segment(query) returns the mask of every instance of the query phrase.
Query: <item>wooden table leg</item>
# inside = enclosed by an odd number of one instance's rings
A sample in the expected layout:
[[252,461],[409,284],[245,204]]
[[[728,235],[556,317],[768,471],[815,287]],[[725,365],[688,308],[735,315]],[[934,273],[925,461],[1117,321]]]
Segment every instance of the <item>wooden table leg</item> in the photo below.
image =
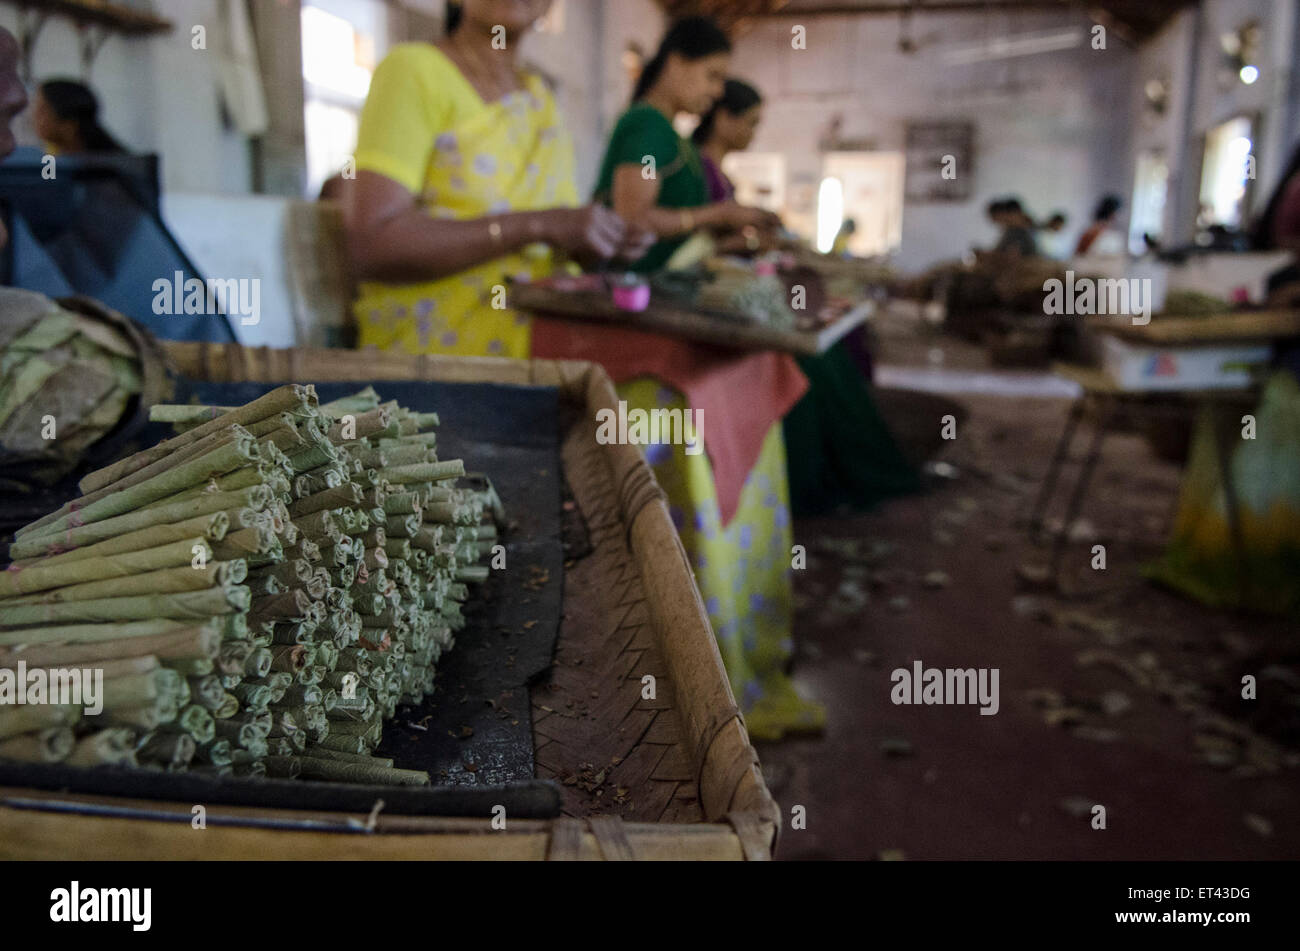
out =
[[1063,431],[1036,500],[1032,509],[1029,524],[1029,534],[1031,539],[1036,540],[1040,538],[1044,515],[1053,495],[1059,475],[1078,425],[1082,417],[1086,396],[1082,396],[1071,405]]
[[1097,397],[1098,416],[1092,441],[1067,507],[1061,531],[1055,540],[1051,566],[1052,574],[1059,580],[1061,562],[1071,529],[1077,518],[1093,474],[1100,457],[1102,447],[1120,403],[1117,398],[1108,395]]

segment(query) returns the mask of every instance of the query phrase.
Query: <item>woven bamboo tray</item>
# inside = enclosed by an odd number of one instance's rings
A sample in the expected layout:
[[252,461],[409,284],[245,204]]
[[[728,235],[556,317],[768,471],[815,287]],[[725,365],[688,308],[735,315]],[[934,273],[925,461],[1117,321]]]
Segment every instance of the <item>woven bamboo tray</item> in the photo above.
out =
[[[561,450],[565,476],[587,526],[593,552],[566,567],[563,614],[551,680],[531,692],[537,777],[555,779],[564,791],[563,817],[555,820],[509,820],[504,830],[493,829],[491,817],[464,819],[329,813],[208,805],[206,829],[199,835],[190,826],[192,803],[134,802],[119,798],[0,788],[0,858],[329,859],[769,859],[774,848],[780,820],[737,708],[691,570],[652,472],[635,446],[599,445],[595,440],[596,411],[618,405],[614,389],[603,369],[590,363],[393,355],[329,350],[246,349],[228,344],[167,344],[168,355],[185,376],[216,382],[427,380],[555,386],[574,413]],[[656,677],[656,700],[642,700],[642,677]]]

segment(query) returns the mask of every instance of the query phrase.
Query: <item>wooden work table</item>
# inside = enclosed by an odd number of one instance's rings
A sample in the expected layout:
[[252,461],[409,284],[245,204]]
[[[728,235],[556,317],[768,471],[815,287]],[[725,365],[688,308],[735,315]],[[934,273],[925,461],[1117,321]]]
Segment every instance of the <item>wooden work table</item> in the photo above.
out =
[[824,353],[874,314],[876,305],[870,301],[863,301],[822,327],[808,330],[782,330],[754,322],[693,310],[658,295],[644,312],[624,311],[614,305],[607,292],[588,290],[560,290],[523,283],[511,285],[509,292],[509,306],[540,316],[620,326],[740,350],[775,350],[797,355],[816,355]]

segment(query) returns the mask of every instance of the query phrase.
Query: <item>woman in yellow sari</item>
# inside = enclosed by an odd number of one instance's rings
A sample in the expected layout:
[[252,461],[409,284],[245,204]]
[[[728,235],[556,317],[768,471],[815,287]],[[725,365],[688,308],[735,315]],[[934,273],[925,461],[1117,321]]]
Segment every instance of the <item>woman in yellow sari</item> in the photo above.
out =
[[[626,224],[612,209],[597,204],[578,209],[571,148],[550,93],[538,78],[518,71],[514,57],[520,35],[549,7],[549,0],[467,0],[458,26],[438,45],[412,44],[396,47],[377,68],[362,115],[356,157],[357,174],[345,202],[349,248],[361,287],[355,310],[360,346],[425,353],[528,358],[535,352],[531,319],[503,308],[507,277],[542,278],[556,268],[555,250],[577,259],[641,258],[660,235]],[[779,424],[748,475],[735,512],[720,503],[711,466],[704,456],[684,456],[680,447],[652,446],[647,453],[690,553],[737,699],[755,738],[776,739],[791,730],[821,727],[825,711],[800,699],[783,671],[791,653],[790,525]],[[631,406],[648,408],[683,397],[651,376],[620,382],[619,393]]]
[[460,25],[440,44],[413,43],[396,46],[376,70],[361,118],[355,162],[357,173],[344,201],[350,257],[361,284],[355,310],[359,346],[402,350],[414,354],[434,352],[528,358],[529,320],[503,308],[505,279],[545,277],[555,266],[555,252],[581,259],[640,256],[649,242],[629,232],[617,215],[596,205],[579,208],[571,145],[551,93],[539,76],[519,70],[515,55],[523,33],[545,12],[551,0],[477,0],[464,4]]

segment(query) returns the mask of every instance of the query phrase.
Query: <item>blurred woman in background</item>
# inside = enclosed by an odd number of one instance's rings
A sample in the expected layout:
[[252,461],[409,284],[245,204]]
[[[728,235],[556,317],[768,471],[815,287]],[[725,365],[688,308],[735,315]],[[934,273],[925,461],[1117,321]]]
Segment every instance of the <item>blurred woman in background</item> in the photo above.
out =
[[120,153],[126,150],[99,122],[99,102],[93,91],[80,82],[64,79],[53,79],[40,83],[34,100],[33,119],[35,129],[50,154],[106,153]]
[[1124,243],[1122,234],[1113,227],[1114,220],[1123,205],[1123,201],[1118,195],[1110,194],[1101,199],[1095,210],[1092,224],[1080,235],[1074,251],[1075,256],[1084,256],[1090,254],[1110,255],[1123,253]]
[[1063,260],[1068,258],[1070,250],[1065,239],[1064,230],[1068,222],[1068,216],[1063,211],[1054,211],[1048,219],[1036,227],[1039,233],[1038,244],[1043,254],[1052,259]]
[[707,180],[710,200],[714,202],[724,202],[734,198],[735,192],[734,186],[722,170],[723,159],[731,152],[747,150],[752,141],[762,118],[762,97],[754,87],[738,79],[729,79],[725,81],[723,94],[703,117],[691,137],[699,151]]
[[[735,197],[735,187],[722,168],[725,159],[731,152],[748,150],[762,118],[762,97],[754,87],[738,79],[729,79],[725,82],[723,95],[701,119],[691,138],[699,152],[706,179],[710,202],[732,202]],[[760,231],[757,227],[749,226],[717,241],[717,251],[726,254],[753,254],[773,249],[777,244],[777,234],[774,230]]]
[[[704,453],[671,444],[650,445],[645,450],[690,560],[735,695],[754,739],[774,740],[791,733],[823,729],[825,708],[800,697],[785,671],[792,656],[792,533],[780,420],[807,386],[792,358],[774,352],[743,354],[625,328],[586,325],[578,328],[544,320],[538,327],[536,355],[588,359],[606,366],[629,410],[695,413],[701,425]],[[612,131],[595,191],[625,221],[654,233],[659,239],[635,269],[656,271],[697,228],[733,234],[747,228],[774,230],[780,220],[768,212],[712,195],[700,153],[673,126],[678,114],[707,115],[724,92],[731,47],[728,37],[711,19],[695,17],[675,22],[638,80],[632,103]]]
[[[856,335],[850,336],[821,356],[800,356],[794,359],[809,382],[809,389],[786,416],[783,425],[791,506],[794,515],[819,516],[839,509],[864,510],[887,498],[910,493],[920,489],[919,473],[903,456],[877,407],[870,381],[868,346]],[[753,86],[735,79],[727,79],[722,96],[704,116],[692,137],[701,154],[713,201],[730,201],[735,189],[720,167],[727,154],[749,148],[762,118],[762,96]],[[766,251],[772,244],[751,229],[748,233],[719,243],[719,252]],[[842,257],[848,254],[848,244],[857,228],[852,218],[845,220],[831,254]]]
[[724,94],[731,49],[730,39],[711,19],[693,16],[675,23],[640,76],[630,108],[620,117],[610,137],[596,186],[596,198],[611,205],[621,218],[656,234],[660,239],[636,267],[644,272],[661,268],[681,244],[698,229],[735,233],[748,228],[775,231],[780,219],[766,210],[738,205],[730,198],[714,199],[704,163],[697,148],[678,134],[672,122],[678,114],[708,115]]

